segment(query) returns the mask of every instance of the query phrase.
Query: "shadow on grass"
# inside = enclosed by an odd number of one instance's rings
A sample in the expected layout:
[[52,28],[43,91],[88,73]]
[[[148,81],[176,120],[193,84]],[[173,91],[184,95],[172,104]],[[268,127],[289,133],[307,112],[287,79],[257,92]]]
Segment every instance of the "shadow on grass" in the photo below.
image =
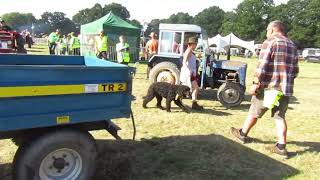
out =
[[300,104],[300,103],[296,97],[295,96],[291,96],[290,98],[290,102],[288,103],[293,104]]
[[[295,152],[290,152],[290,153],[291,157],[299,154],[303,154],[308,152],[309,153],[319,153],[320,151],[320,143],[318,142],[312,142],[304,141],[306,142],[293,141],[289,141],[288,144],[290,144],[298,146],[302,148],[303,148],[303,150],[299,150]],[[252,142],[264,144],[268,144],[270,145],[275,144],[275,142],[269,141],[265,141],[255,138],[250,138]],[[290,151],[290,149],[288,150]]]
[[220,111],[213,109],[209,109],[205,107],[204,106],[204,110],[200,111],[192,110],[191,113],[207,114],[211,115],[220,116],[227,116],[232,115],[231,113],[227,113],[227,112]]
[[[179,107],[171,107],[171,112],[167,112],[166,110],[162,110],[157,107],[152,107],[154,106],[149,107],[149,105],[147,109],[159,109],[159,111],[163,111],[165,113],[183,113],[181,112],[187,113],[191,113],[206,114],[218,116],[227,116],[232,115],[231,113],[227,113],[227,112],[220,111],[213,109],[209,109],[208,107],[204,107],[204,110],[199,111],[195,110],[192,110],[190,106],[186,105],[185,105],[189,111],[190,112],[185,112]],[[164,106],[163,106],[164,108],[166,107]]]
[[13,165],[9,164],[0,164],[0,179],[3,180],[10,180],[12,179],[11,174],[11,166]]
[[[93,179],[96,180],[105,180],[106,178],[110,180],[122,180],[129,179],[133,180],[162,179],[170,179],[174,180],[187,179],[199,179],[203,180],[222,179],[283,179],[299,174],[298,170],[279,161],[277,161],[269,157],[219,135],[184,136],[176,136],[161,138],[143,139],[140,141],[124,140],[120,141],[112,140],[96,140],[99,152],[97,166],[97,170]],[[0,164],[0,180],[11,180],[11,164]],[[319,143],[307,142],[292,142],[304,146],[312,146],[314,151],[319,151],[320,147]]]
[[320,151],[320,143],[318,142],[303,142],[291,141],[293,142],[289,142],[289,144],[293,144],[298,146],[306,148],[304,150],[300,150],[295,153],[299,154],[302,154],[306,152],[308,152],[315,153],[313,152],[319,153]]
[[101,140],[97,140],[99,151],[98,168],[94,180],[102,180],[106,178],[114,180],[125,179],[206,179],[282,179],[296,175],[299,171],[296,169],[237,143],[219,135],[205,135],[201,136],[177,136],[161,138],[143,139],[139,141],[123,140],[125,141]]
[[249,109],[251,104],[241,104],[238,106],[229,108],[232,110],[238,110],[245,111],[249,111]]
[[217,97],[217,89],[207,89],[205,90],[200,90],[199,97],[200,101],[201,99],[206,100],[212,100],[216,101],[218,100]]

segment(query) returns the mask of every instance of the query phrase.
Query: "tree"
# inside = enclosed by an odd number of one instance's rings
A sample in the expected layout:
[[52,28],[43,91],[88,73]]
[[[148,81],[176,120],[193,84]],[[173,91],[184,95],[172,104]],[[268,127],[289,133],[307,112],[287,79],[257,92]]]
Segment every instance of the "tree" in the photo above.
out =
[[209,36],[213,36],[219,33],[219,30],[222,25],[222,24],[224,17],[225,12],[223,10],[216,6],[213,6],[206,9],[205,9],[194,17],[194,23],[200,26],[206,30]]
[[181,24],[191,24],[193,21],[193,17],[191,16],[187,13],[180,12],[176,14],[172,14],[169,18],[165,20],[167,24],[168,23]]
[[76,23],[82,25],[82,24],[86,24],[93,21],[91,20],[94,18],[90,17],[91,12],[90,14],[90,9],[88,8],[81,10],[72,17],[72,20]]
[[92,8],[88,8],[81,10],[76,14],[72,17],[72,19],[75,23],[80,24],[86,24],[90,22],[94,21],[106,15],[103,8],[102,7],[99,3],[96,3]]
[[236,14],[237,14],[236,18],[234,22],[234,32],[241,38],[247,40],[254,40],[262,42],[265,37],[267,24],[271,18],[270,13],[271,15],[271,9],[274,5],[274,4],[273,0],[244,0],[243,2],[239,4],[236,10]]
[[[299,47],[299,48],[308,47],[320,47],[320,1],[318,0],[302,0],[300,1],[292,0],[288,2],[288,6],[297,7],[301,7],[300,11],[297,11],[292,20],[292,29],[288,32],[289,37],[296,41]],[[300,5],[298,4],[301,3]]]
[[22,30],[27,29],[31,30],[32,23],[34,23],[36,22],[36,18],[34,17],[32,13],[25,13],[13,12],[11,13],[3,14],[2,17],[3,20],[15,30]]
[[128,20],[129,22],[130,15],[129,11],[125,7],[120,4],[114,3],[106,5],[102,8],[102,6],[98,3],[96,3],[92,8],[88,8],[81,10],[72,17],[72,20],[76,23],[81,25],[89,23],[94,21],[104,16],[110,12],[112,11],[114,14],[120,17],[125,20]]
[[134,19],[130,21],[129,22],[129,23],[141,29],[142,27],[143,29],[143,27],[139,21],[135,19]]
[[48,12],[46,12],[41,15],[41,17],[40,22],[44,24],[46,28],[46,33],[49,33],[56,30],[56,29],[60,29],[60,30],[62,34],[66,34],[72,32],[79,32],[79,27],[77,27],[75,23],[68,18],[67,19],[65,13],[61,12],[52,12],[54,13]]
[[148,25],[147,29],[145,33],[148,35],[152,32],[154,32],[158,34],[159,34],[159,25],[160,23],[164,23],[165,21],[165,19],[159,20],[161,19],[153,19]]
[[88,17],[89,15],[90,19],[90,22],[98,19],[104,16],[105,15],[104,10],[100,4],[98,3],[97,3],[90,9]]
[[224,16],[222,25],[220,29],[221,34],[225,36],[229,34],[234,31],[235,27],[234,29],[235,24],[234,26],[234,20],[235,20],[237,15],[236,14],[235,12],[226,12]]
[[126,7],[122,6],[121,4],[115,3],[110,3],[112,4],[105,5],[103,9],[103,12],[106,14],[112,11],[112,13],[116,15],[125,20],[128,20],[130,18],[130,14]]
[[273,8],[272,9],[271,19],[276,20],[281,20],[284,24],[286,27],[287,32],[288,32],[292,29],[292,25],[293,21],[298,13],[306,7],[310,2],[310,0],[291,0],[286,4],[282,4],[277,6]]

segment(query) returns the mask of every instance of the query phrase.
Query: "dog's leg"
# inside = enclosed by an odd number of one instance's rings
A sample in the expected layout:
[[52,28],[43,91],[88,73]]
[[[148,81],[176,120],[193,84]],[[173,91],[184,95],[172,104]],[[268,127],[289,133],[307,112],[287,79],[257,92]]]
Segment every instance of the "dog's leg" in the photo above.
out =
[[156,95],[157,101],[157,107],[161,109],[161,110],[165,110],[164,109],[161,105],[162,100],[162,96],[158,95]]
[[179,107],[185,112],[188,112],[189,114],[189,111],[183,104],[180,98],[178,98],[174,100],[175,104]]
[[166,100],[166,108],[167,112],[171,112],[171,102],[172,100],[168,98]]
[[148,103],[156,96],[154,94],[150,95],[148,94],[143,101],[143,108],[147,108],[147,103]]

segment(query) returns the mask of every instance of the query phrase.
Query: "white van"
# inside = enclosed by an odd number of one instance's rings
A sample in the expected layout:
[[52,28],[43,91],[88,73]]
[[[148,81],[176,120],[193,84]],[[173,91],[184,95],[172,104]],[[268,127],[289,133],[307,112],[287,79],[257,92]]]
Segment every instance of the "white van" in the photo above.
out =
[[316,48],[305,48],[302,53],[302,55],[304,59],[304,60],[309,61],[320,62],[320,49]]

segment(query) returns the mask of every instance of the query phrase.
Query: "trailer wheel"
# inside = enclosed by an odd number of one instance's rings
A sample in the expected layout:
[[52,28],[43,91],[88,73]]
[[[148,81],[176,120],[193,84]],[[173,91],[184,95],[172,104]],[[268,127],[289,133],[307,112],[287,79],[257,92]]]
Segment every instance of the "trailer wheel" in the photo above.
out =
[[219,88],[217,94],[218,99],[222,105],[228,108],[238,106],[240,105],[244,97],[244,89],[240,84],[231,82],[226,82],[228,83],[223,83]]
[[19,148],[15,156],[13,164],[13,180],[24,180],[28,179],[33,180],[87,180],[91,178],[95,170],[95,164],[97,151],[95,142],[93,138],[89,133],[75,130],[59,130],[61,131],[56,131],[45,134],[34,140],[30,143],[20,147]]
[[173,84],[179,84],[180,82],[179,78],[180,74],[180,70],[178,68],[176,64],[169,62],[161,62],[152,68],[150,72],[150,81],[151,83],[160,82],[167,82]]

